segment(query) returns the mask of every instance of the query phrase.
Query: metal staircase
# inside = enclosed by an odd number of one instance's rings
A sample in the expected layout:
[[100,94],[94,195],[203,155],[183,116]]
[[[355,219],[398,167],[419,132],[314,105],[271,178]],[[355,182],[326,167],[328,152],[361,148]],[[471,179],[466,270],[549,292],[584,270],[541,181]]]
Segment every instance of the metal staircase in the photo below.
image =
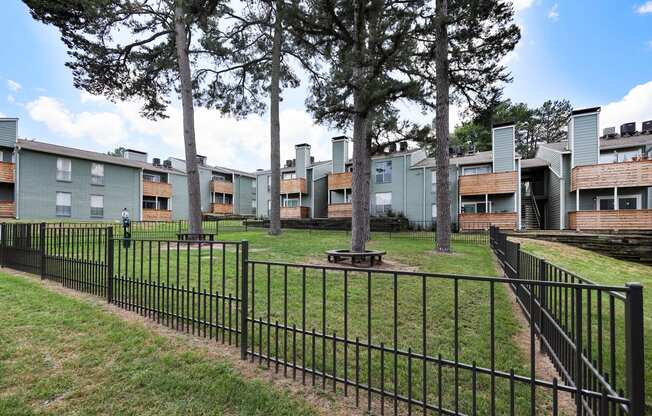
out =
[[535,197],[529,186],[524,186],[522,194],[521,209],[521,223],[524,230],[542,230],[541,217]]

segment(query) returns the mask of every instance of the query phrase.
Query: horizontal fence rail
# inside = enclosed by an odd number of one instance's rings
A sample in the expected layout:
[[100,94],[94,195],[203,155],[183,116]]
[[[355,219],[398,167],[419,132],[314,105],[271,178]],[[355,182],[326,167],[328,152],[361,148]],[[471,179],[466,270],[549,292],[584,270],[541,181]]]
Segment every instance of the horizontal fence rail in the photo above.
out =
[[[611,403],[608,411],[599,400],[592,400],[575,395],[576,406],[589,414],[614,414],[618,411],[630,414],[643,414],[645,406],[644,380],[642,286],[637,284],[628,285],[628,291],[596,291],[576,292],[557,285],[576,284],[598,287],[595,283],[519,249],[521,244],[510,241],[505,234],[496,228],[491,229],[491,246],[497,256],[506,276],[512,280],[510,286],[531,326],[540,336],[541,348],[550,358],[565,382],[579,389],[589,388],[604,392],[608,395],[626,397],[629,403]],[[521,280],[551,284],[544,286],[531,286],[514,283]]]
[[[249,259],[249,244],[245,241],[193,240],[180,239],[185,223],[134,223],[141,237],[129,236],[116,224],[90,225],[5,223],[0,226],[0,264],[53,280],[69,288],[103,297],[110,303],[180,331],[240,347],[241,357],[307,384],[344,393],[372,413],[413,413],[458,415],[495,414],[520,414],[644,415],[645,407],[642,286],[615,287],[593,283],[521,250],[495,227],[489,231],[490,244],[505,272],[504,278],[282,263]],[[516,332],[509,289],[529,322],[528,333],[520,349],[512,344]],[[548,354],[561,378],[545,378],[538,373],[537,349]],[[523,349],[528,351],[526,363],[520,359]]]

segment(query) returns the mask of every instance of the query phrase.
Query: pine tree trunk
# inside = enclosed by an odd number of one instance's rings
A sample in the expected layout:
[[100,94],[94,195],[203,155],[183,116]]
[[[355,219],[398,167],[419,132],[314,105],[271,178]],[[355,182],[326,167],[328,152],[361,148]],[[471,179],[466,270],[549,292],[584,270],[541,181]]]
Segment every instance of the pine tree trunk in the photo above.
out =
[[271,68],[270,119],[270,124],[271,152],[270,156],[271,164],[271,178],[270,223],[269,234],[278,236],[281,232],[280,207],[280,119],[279,112],[280,90],[280,73],[281,35],[282,27],[281,14],[282,0],[276,0],[276,12],[273,37]]
[[448,0],[436,0],[436,9],[438,22],[436,30],[436,111],[435,127],[436,133],[436,168],[437,232],[437,252],[450,252],[451,220],[449,182],[449,114],[448,41],[447,29],[448,7]]
[[193,234],[200,234],[202,230],[202,221],[200,187],[199,174],[196,153],[195,131],[194,124],[194,109],[193,105],[191,72],[188,52],[186,32],[185,15],[183,4],[183,0],[176,0],[174,12],[175,20],[175,37],[180,83],[183,119],[183,132],[187,175],[188,197],[188,233]]
[[355,252],[361,252],[365,250],[367,240],[369,239],[369,227],[370,213],[369,209],[370,181],[370,158],[367,134],[369,127],[369,118],[357,112],[354,116],[353,129],[353,162],[352,185],[351,198],[352,196],[352,229],[351,250]]

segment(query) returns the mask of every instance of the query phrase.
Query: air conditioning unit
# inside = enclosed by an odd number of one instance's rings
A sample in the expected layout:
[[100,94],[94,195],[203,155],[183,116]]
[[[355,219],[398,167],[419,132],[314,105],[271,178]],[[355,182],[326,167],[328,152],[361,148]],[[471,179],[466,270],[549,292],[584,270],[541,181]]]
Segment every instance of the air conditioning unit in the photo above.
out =
[[644,121],[642,124],[642,132],[645,133],[649,134],[652,133],[652,120],[647,120],[649,121]]
[[390,143],[389,146],[389,152],[392,153],[396,152],[397,148],[396,143]]
[[152,163],[155,166],[159,166],[161,165],[161,161],[160,158],[153,158]]
[[404,152],[408,150],[408,143],[407,141],[403,141],[401,142],[400,143],[400,147],[399,147],[401,152]]
[[620,127],[620,135],[623,136],[630,136],[635,134],[636,132],[636,123],[634,122],[631,122],[623,124]]
[[167,160],[163,161],[163,166],[166,168],[171,169],[172,167],[172,162],[170,160]]
[[603,137],[607,138],[611,138],[616,136],[616,128],[614,127],[608,127],[603,129]]

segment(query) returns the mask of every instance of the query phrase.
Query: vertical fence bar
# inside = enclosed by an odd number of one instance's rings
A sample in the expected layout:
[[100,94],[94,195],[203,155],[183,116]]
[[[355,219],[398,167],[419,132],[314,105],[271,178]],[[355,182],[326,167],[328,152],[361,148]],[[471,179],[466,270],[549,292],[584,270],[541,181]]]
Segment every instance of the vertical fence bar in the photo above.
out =
[[45,265],[45,251],[46,229],[46,223],[39,223],[39,245],[40,267],[40,275],[41,279],[44,279],[46,274]]
[[[240,326],[241,334],[240,339],[241,359],[246,361],[247,357],[248,335],[248,330],[247,326],[248,322],[248,250],[248,240],[243,240],[241,244],[242,249],[241,264],[241,301],[241,328]],[[251,278],[254,278],[253,274]]]
[[113,228],[109,226],[106,230],[106,252],[105,256],[106,266],[106,292],[107,302],[110,304],[113,300],[113,284],[114,262],[114,251]]
[[641,416],[645,414],[645,385],[644,378],[645,374],[644,357],[643,318],[643,286],[639,283],[628,283],[627,286],[629,290],[625,303],[626,344],[627,378],[627,391],[630,401],[629,416]]

